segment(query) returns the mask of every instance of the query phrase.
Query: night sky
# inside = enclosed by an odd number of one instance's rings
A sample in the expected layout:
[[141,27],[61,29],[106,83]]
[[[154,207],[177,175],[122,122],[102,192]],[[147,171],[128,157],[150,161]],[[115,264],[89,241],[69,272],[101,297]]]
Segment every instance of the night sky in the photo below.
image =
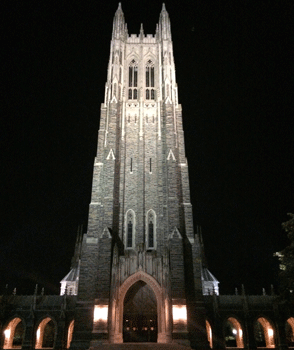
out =
[[[293,201],[294,197],[293,94],[293,31],[294,1],[184,1],[165,1],[171,21],[179,96],[183,109],[183,118],[195,225],[201,225],[209,269],[220,282],[221,294],[231,293],[243,283],[247,293],[261,294],[263,286],[269,293],[271,284],[277,287],[278,263],[272,254],[289,244],[280,224],[287,220],[287,213],[294,211]],[[119,3],[111,1],[61,1],[2,1],[2,19],[4,34],[1,56],[5,59],[1,67],[3,86],[1,94],[3,125],[1,129],[1,200],[0,293],[8,282],[10,293],[15,286],[18,294],[32,294],[36,283],[45,288],[45,294],[59,293],[59,282],[69,271],[78,225],[83,224],[86,233],[88,206],[90,202],[93,162],[95,158],[100,109],[104,96],[113,17]],[[143,21],[145,34],[154,34],[162,4],[158,1],[129,1],[121,2],[129,32],[138,34]]]

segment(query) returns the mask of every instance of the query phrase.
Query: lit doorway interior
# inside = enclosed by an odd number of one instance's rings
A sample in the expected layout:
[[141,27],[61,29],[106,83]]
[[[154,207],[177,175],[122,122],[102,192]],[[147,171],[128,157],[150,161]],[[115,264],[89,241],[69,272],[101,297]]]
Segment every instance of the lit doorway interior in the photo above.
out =
[[157,304],[155,295],[151,288],[144,281],[138,281],[130,287],[125,297],[124,302],[123,325],[123,342],[157,342]]

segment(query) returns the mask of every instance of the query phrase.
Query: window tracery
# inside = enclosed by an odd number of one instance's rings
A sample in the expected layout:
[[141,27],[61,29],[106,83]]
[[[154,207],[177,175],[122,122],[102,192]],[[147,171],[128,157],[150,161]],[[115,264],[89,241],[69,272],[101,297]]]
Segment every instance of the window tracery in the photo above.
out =
[[156,215],[154,211],[153,210],[149,210],[147,214],[147,243],[147,248],[150,249],[156,249]]
[[154,80],[154,63],[150,60],[149,59],[146,65],[146,98],[147,100],[151,99],[155,99]]
[[133,210],[129,210],[126,214],[126,226],[125,224],[126,229],[125,230],[126,234],[125,241],[125,245],[126,249],[128,249],[133,248],[134,244],[135,232],[135,214]]
[[134,59],[130,62],[129,67],[129,82],[128,99],[137,99],[138,97],[138,89],[137,91],[138,83],[138,67],[136,62]]

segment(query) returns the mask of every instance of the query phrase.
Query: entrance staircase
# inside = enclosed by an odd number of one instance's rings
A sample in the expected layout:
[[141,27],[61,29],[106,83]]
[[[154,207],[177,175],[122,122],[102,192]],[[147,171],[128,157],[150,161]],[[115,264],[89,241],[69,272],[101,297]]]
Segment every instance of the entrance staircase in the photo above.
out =
[[89,348],[89,350],[191,350],[191,348],[189,347],[174,343],[167,344],[157,343],[123,343],[121,344],[106,344],[94,346]]

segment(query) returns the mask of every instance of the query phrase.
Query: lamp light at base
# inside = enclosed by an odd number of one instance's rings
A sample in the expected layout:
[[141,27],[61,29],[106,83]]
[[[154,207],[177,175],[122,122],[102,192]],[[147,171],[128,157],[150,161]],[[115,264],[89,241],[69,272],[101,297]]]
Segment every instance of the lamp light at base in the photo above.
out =
[[172,308],[173,321],[182,321],[187,322],[187,310],[186,305],[173,305]]
[[5,338],[8,339],[10,338],[11,330],[10,329],[6,329],[4,332]]
[[95,305],[94,312],[94,322],[101,321],[107,321],[108,317],[108,305]]

